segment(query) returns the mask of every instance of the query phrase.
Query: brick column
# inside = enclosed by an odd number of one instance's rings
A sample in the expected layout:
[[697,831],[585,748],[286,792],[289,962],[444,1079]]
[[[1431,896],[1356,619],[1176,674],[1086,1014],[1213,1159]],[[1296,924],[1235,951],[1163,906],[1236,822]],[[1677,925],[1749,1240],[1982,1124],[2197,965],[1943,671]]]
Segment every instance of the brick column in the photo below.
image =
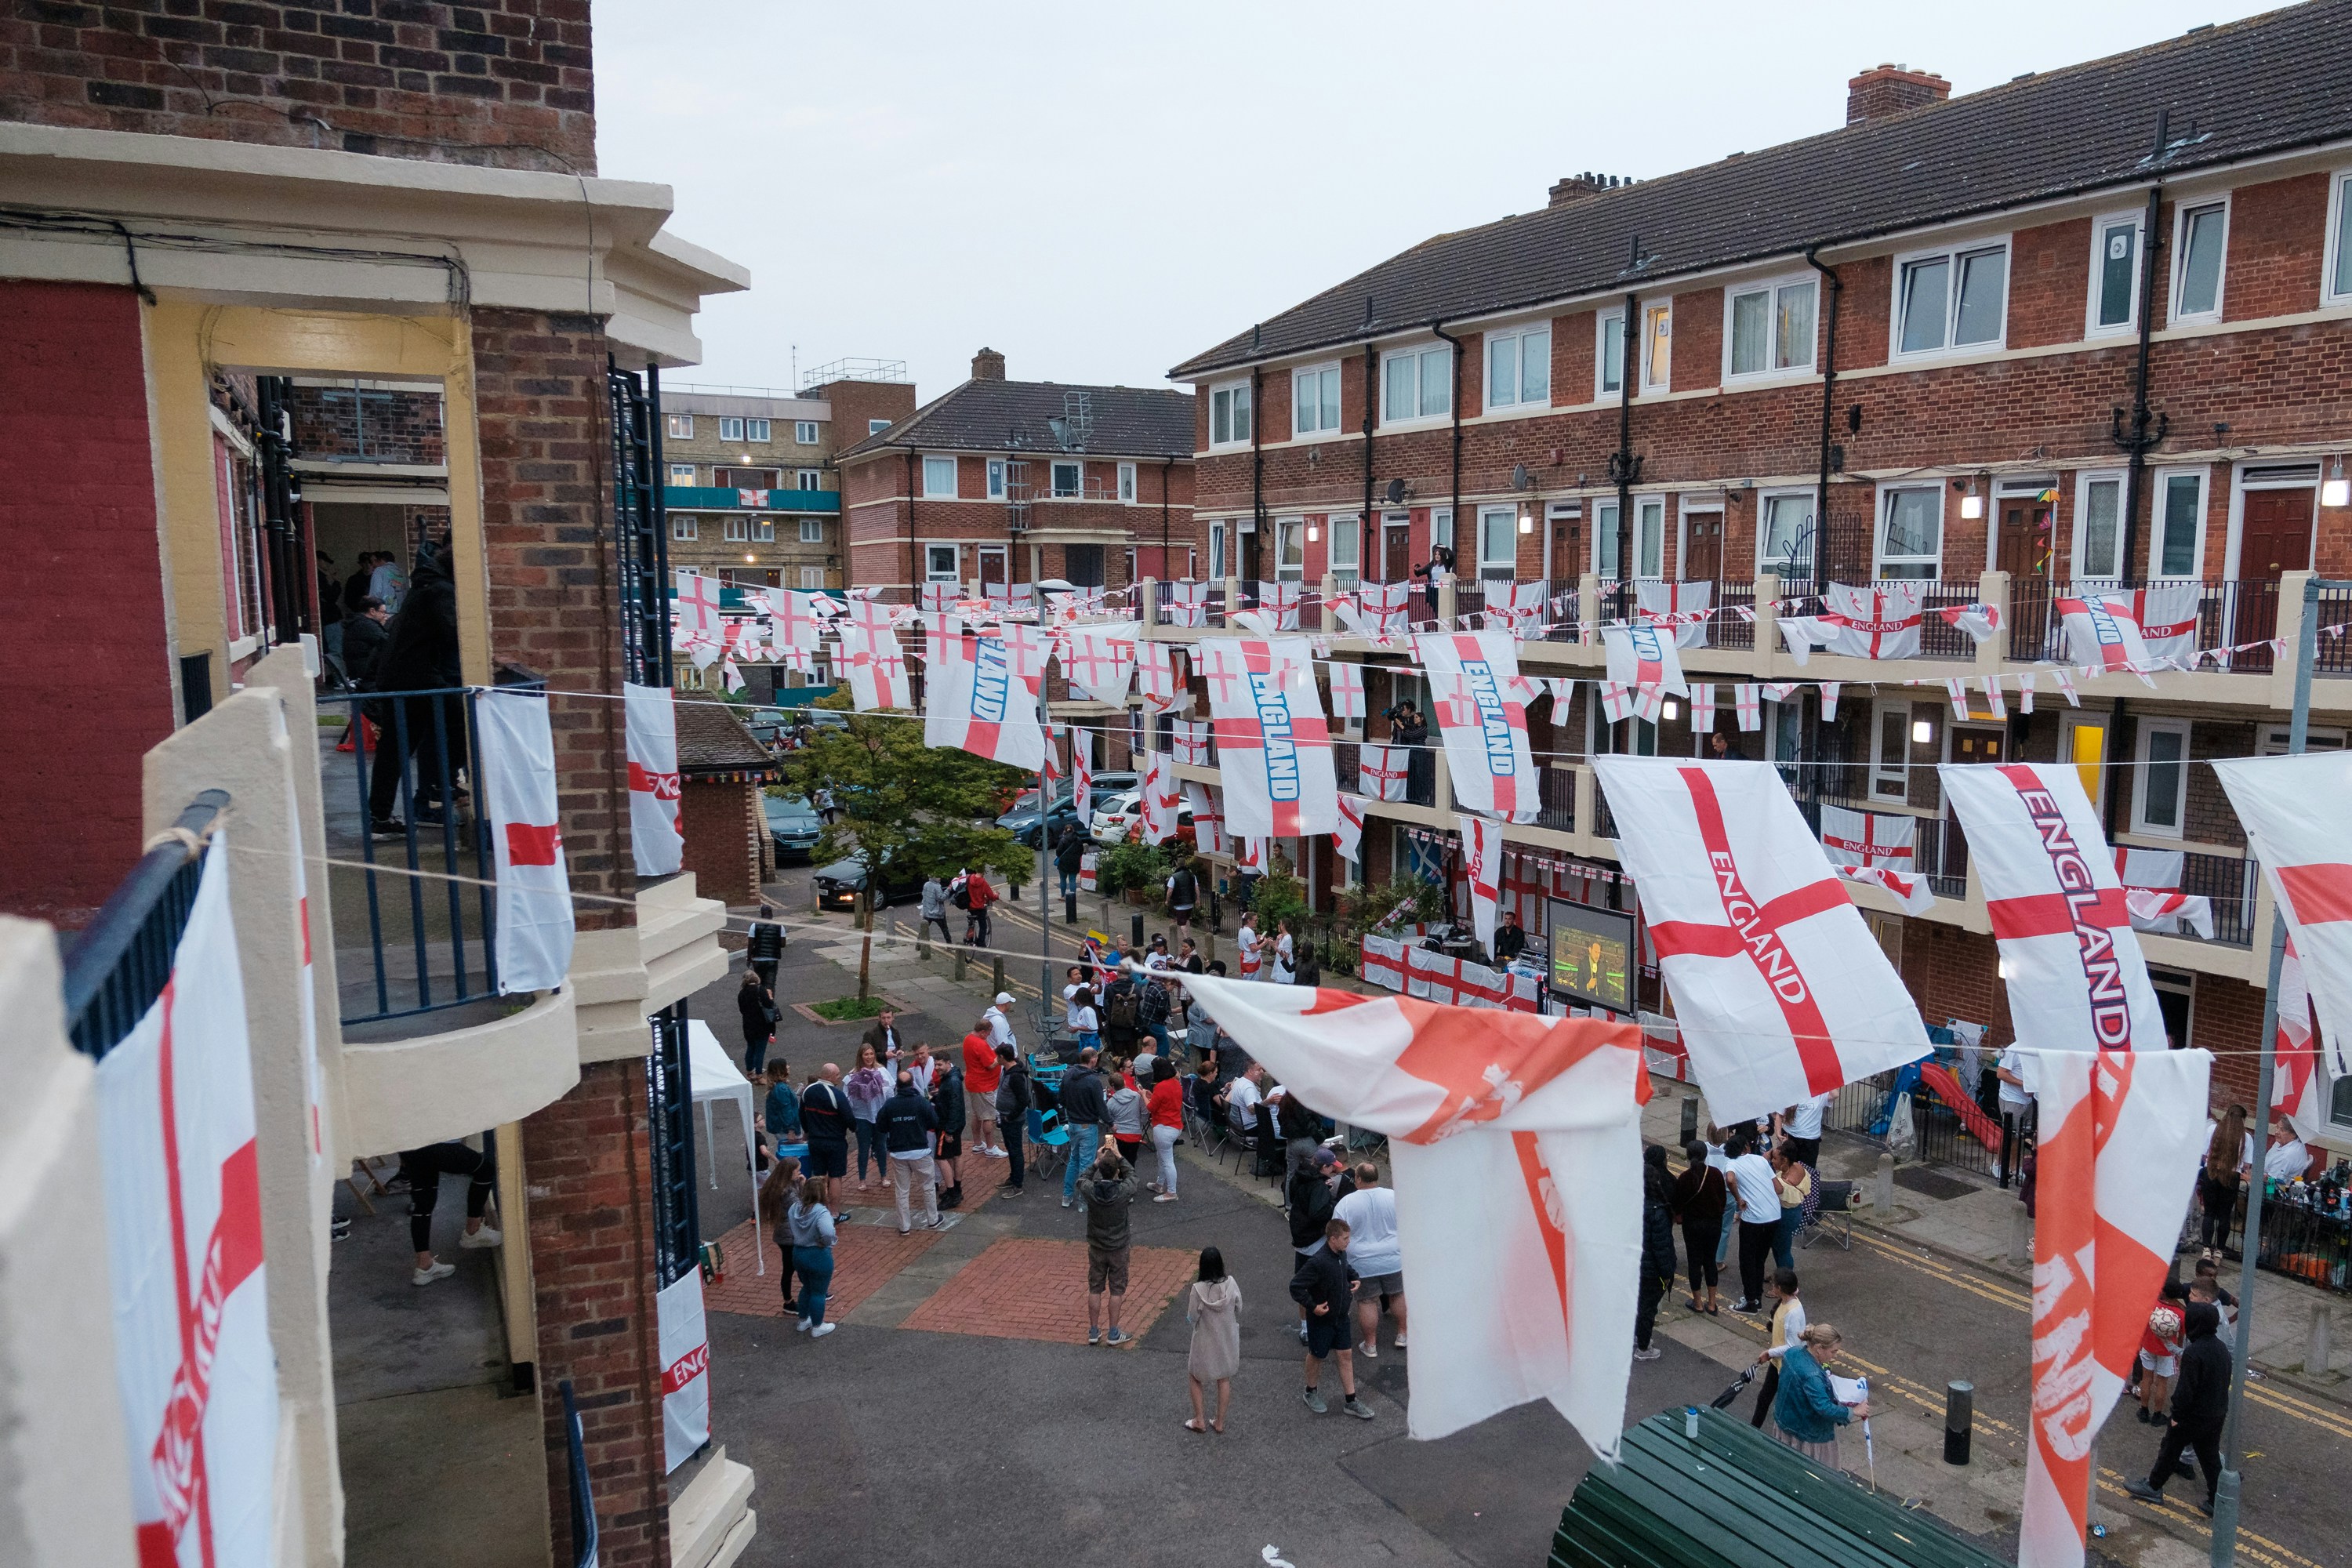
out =
[[642,1058],[589,1064],[573,1089],[522,1123],[538,1333],[538,1384],[544,1431],[552,1561],[572,1562],[568,1454],[560,1384],[571,1378],[582,1417],[600,1533],[600,1563],[607,1568],[667,1568],[668,1500],[662,1427],[646,1082]]

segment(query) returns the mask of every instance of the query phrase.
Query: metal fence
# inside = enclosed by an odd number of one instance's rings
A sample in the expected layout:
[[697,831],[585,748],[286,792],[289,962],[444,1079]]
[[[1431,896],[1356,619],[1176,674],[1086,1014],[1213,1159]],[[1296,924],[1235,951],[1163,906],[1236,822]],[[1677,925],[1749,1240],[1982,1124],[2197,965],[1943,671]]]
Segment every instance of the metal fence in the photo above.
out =
[[[1909,1159],[1968,1171],[2008,1184],[2003,1178],[2001,1152],[1979,1142],[1952,1108],[1922,1087],[1911,1090],[1911,1111],[1915,1142]],[[1898,1071],[1888,1071],[1839,1088],[1824,1116],[1824,1128],[1884,1146],[1889,1139]],[[2004,1145],[2014,1150],[2020,1131],[2006,1116],[1998,1119],[2002,1122]]]
[[[2342,1211],[2340,1197],[2332,1209],[2317,1206],[2322,1194],[2307,1184],[2299,1199],[2292,1187],[2269,1190],[2264,1201],[2258,1267],[2340,1292],[2352,1285],[2352,1215]],[[2242,1192],[2226,1224],[2221,1245],[2227,1256],[2243,1256],[2245,1208]],[[2206,1236],[2201,1195],[2199,1206],[2187,1217],[2182,1235],[2183,1247],[2201,1245]]]
[[1575,804],[1579,773],[1576,768],[1554,763],[1541,768],[1539,773],[1540,807],[1536,826],[1563,832],[1573,832],[1575,827]]
[[[74,1047],[94,1058],[102,1057],[127,1037],[154,1004],[171,977],[178,942],[185,930],[201,879],[203,854],[176,836],[145,853],[66,952],[62,986],[68,1031]],[[201,840],[231,801],[226,791],[209,790],[197,795],[174,826]]]
[[1923,658],[1974,661],[1976,645],[1969,634],[1945,620],[1938,611],[1979,603],[1980,584],[1975,579],[1928,582],[1922,604],[1921,654]]
[[[2237,649],[2225,655],[2222,667],[2235,673],[2268,673],[2276,662],[2269,641],[2278,636],[2279,583],[2273,580],[2232,580],[2200,584],[2195,617],[2195,648],[2206,652]],[[2043,578],[2013,578],[2010,592],[2010,658],[2023,662],[2062,662],[2069,658],[2058,600],[2090,594],[2122,594],[2151,585],[2146,579],[2088,580],[2061,584]],[[2340,639],[2323,639],[2315,668],[2333,673],[2352,673],[2352,655],[2346,654]],[[2352,597],[2347,597],[2332,615],[2323,607],[2321,626],[2352,617]]]
[[1713,598],[1719,612],[1708,622],[1708,637],[1713,646],[1728,650],[1751,650],[1756,645],[1756,627],[1753,620],[1735,612],[1741,607],[1752,612],[1755,603],[1755,586],[1753,583],[1717,582]]
[[[2215,944],[2250,947],[2257,904],[2259,868],[2256,859],[2186,851],[2180,892],[2192,896],[2203,896],[2210,900]],[[2195,935],[2184,929],[2181,935]]]

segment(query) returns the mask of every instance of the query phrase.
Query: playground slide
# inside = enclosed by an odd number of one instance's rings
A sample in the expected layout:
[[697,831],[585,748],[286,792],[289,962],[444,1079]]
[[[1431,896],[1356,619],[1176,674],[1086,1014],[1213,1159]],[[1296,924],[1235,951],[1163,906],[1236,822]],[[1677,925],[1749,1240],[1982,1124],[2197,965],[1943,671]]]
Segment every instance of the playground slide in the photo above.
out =
[[1952,1070],[1941,1063],[1930,1061],[1918,1064],[1919,1077],[1939,1099],[1955,1111],[1969,1132],[1996,1155],[2001,1150],[2002,1137],[2000,1126],[1986,1114],[1977,1103],[1963,1093]]

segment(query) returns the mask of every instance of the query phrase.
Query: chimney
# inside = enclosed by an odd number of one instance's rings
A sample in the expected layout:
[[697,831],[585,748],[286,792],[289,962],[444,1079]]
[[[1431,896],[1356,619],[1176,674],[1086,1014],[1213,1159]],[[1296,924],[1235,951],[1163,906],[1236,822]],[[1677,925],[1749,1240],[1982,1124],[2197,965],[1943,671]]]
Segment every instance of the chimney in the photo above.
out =
[[1900,64],[1884,63],[1850,79],[1846,121],[1847,125],[1882,118],[1948,100],[1950,82],[1934,73],[1912,70]]
[[984,346],[974,354],[971,363],[971,378],[975,381],[1003,381],[1007,378],[1004,354]]
[[1616,177],[1586,172],[1563,177],[1549,187],[1548,206],[1557,207],[1584,197],[1633,182]]

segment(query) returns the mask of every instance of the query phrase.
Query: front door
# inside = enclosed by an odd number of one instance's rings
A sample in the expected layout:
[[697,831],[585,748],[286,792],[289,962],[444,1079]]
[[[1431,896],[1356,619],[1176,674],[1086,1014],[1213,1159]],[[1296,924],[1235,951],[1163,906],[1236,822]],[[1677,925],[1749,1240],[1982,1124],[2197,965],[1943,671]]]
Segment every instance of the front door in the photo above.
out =
[[2006,731],[2002,729],[1954,725],[1951,731],[1952,760],[1955,764],[1993,764],[2005,761]]
[[1408,519],[1388,521],[1383,529],[1382,581],[1389,584],[1406,582],[1411,580],[1410,523]]
[[979,579],[984,589],[987,584],[1005,584],[1008,581],[1008,552],[1004,546],[982,545],[977,550]]
[[1724,516],[1721,512],[1692,513],[1686,520],[1686,554],[1681,575],[1684,581],[1721,581]]
[[1254,585],[1262,580],[1260,541],[1260,533],[1252,526],[1244,523],[1239,538],[1239,577],[1244,582]]
[[[2277,583],[2284,572],[2307,568],[2310,558],[2314,494],[2308,488],[2245,490],[2242,499],[2238,574],[2242,584]],[[2240,588],[2231,643],[2241,646],[2269,640],[2277,634],[2277,595]]]
[[2050,551],[2053,509],[2049,504],[2031,496],[2003,498],[2000,501],[1996,569],[2010,574],[2013,584],[2025,579],[2046,577]]

